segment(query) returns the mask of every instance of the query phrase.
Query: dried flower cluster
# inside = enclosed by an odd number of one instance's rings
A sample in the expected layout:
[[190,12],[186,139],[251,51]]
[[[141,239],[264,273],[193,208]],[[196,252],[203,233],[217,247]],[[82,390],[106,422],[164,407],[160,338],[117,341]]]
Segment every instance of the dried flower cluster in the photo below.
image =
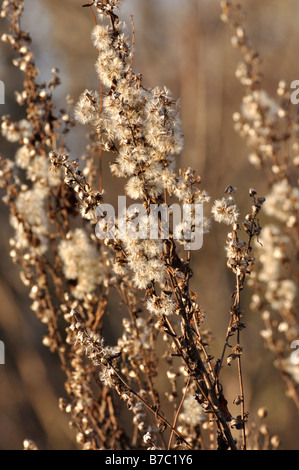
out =
[[[176,223],[166,238],[159,218],[159,237],[151,239],[146,216],[152,206],[176,201],[181,205],[209,204],[210,197],[192,168],[177,170],[176,161],[184,146],[178,104],[166,88],[146,88],[140,75],[133,72],[133,47],[117,14],[118,1],[109,0],[93,2],[98,24],[93,27],[91,39],[99,54],[95,65],[100,90],[85,90],[75,105],[69,96],[65,107],[57,115],[51,97],[60,80],[55,68],[51,82],[39,84],[30,36],[19,28],[24,0],[3,0],[1,16],[9,21],[9,31],[1,37],[12,46],[16,55],[13,63],[24,75],[24,89],[16,94],[17,103],[26,111],[26,118],[16,123],[8,116],[3,117],[1,129],[7,140],[19,144],[14,161],[1,158],[1,186],[5,191],[4,202],[9,206],[13,233],[10,241],[12,259],[20,268],[21,279],[28,288],[33,310],[48,329],[42,343],[57,354],[66,377],[65,387],[66,397],[59,399],[59,408],[70,416],[70,426],[75,430],[78,447],[86,450],[95,449],[238,449],[257,448],[263,435],[263,448],[277,448],[280,442],[276,436],[271,438],[264,421],[266,413],[260,411],[261,424],[248,423],[242,367],[241,332],[245,326],[240,296],[249,275],[256,289],[254,302],[262,309],[267,326],[267,342],[276,353],[280,369],[288,371],[281,348],[275,338],[276,330],[288,341],[298,335],[295,318],[296,287],[291,275],[291,248],[296,232],[299,198],[295,183],[278,154],[279,140],[287,138],[277,132],[274,146],[273,135],[281,120],[288,119],[286,91],[281,92],[282,104],[278,107],[258,86],[260,77],[255,68],[256,56],[251,53],[242,26],[237,25],[233,43],[244,52],[244,62],[238,68],[237,75],[248,91],[240,113],[234,116],[236,128],[255,152],[255,165],[266,168],[272,177],[271,192],[267,201],[253,189],[249,189],[251,208],[243,220],[234,195],[238,188],[227,186],[224,197],[213,202],[210,216],[201,220],[203,233],[208,233],[212,220],[229,225],[226,247],[227,265],[236,283],[221,358],[215,359],[211,352],[211,338],[204,326],[205,315],[198,301],[198,295],[190,290],[191,266],[191,250],[185,250],[198,227],[195,215],[191,210],[192,225],[188,232],[183,222]],[[103,152],[109,152],[114,158],[110,166],[112,175],[123,179],[126,195],[144,206],[145,214],[138,207],[126,213],[127,230],[123,237],[99,239],[96,230],[107,225],[106,219],[97,217],[97,209],[104,200],[102,175],[98,173],[96,162]],[[67,133],[77,123],[88,126],[90,133],[86,153],[80,162],[71,160],[66,147]],[[224,367],[232,365],[235,360],[239,386],[233,403],[228,403],[220,376]],[[121,332],[114,345],[106,345],[105,319],[109,312]],[[262,207],[281,222],[261,230],[259,217]],[[223,2],[223,19],[229,21],[230,7]],[[36,443],[26,439],[24,449],[37,449]],[[273,310],[283,317],[279,324],[272,322]],[[131,418],[131,427],[122,418],[124,408]],[[253,248],[258,254],[259,271],[254,270],[255,259]],[[231,406],[238,406],[238,415],[232,416]],[[116,312],[116,296],[122,307]]]
[[231,24],[233,28],[232,45],[240,51],[243,58],[236,71],[236,76],[244,87],[245,91],[240,112],[236,112],[233,117],[236,130],[250,148],[249,161],[257,169],[263,171],[270,188],[263,208],[270,221],[265,225],[256,245],[258,263],[254,276],[250,281],[254,291],[252,298],[252,308],[260,311],[266,327],[260,332],[267,346],[274,354],[274,364],[281,372],[287,384],[287,392],[299,410],[299,367],[292,360],[292,342],[298,340],[299,333],[298,312],[298,216],[299,212],[298,165],[298,109],[290,102],[290,88],[284,80],[278,81],[276,98],[271,98],[262,87],[262,75],[260,69],[261,58],[251,45],[245,30],[239,7],[234,6],[228,2],[222,2],[222,20]]

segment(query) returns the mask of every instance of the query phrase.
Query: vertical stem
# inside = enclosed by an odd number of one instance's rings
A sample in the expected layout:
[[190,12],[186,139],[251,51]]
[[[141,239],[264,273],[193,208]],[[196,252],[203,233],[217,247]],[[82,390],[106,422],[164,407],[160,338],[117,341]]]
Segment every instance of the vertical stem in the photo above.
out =
[[[240,390],[241,402],[241,406],[242,426],[243,446],[243,450],[246,450],[246,439],[245,420],[245,413],[244,396],[244,392],[243,381],[241,363],[241,359],[239,355],[238,360],[238,373]],[[238,335],[239,337],[239,333],[238,331]]]
[[[99,190],[101,194],[103,190],[102,178],[103,180],[102,159],[102,145],[100,145],[99,152]],[[100,91],[100,103],[99,112],[102,113],[103,103],[103,85],[101,82]]]
[[130,67],[132,70],[133,65],[134,55],[135,36],[135,26],[134,24],[133,15],[130,15],[131,19],[132,29],[132,51]]
[[[244,391],[242,371],[241,362],[241,357],[239,354],[237,360],[238,368],[238,372],[239,386],[241,402],[241,409],[242,427],[243,449],[244,450],[246,450],[246,441],[245,418],[245,414],[244,395]],[[235,302],[235,306],[237,309],[238,320],[239,320],[240,310],[240,281],[238,273],[236,276],[236,287],[237,289]],[[240,345],[240,331],[238,327],[237,334],[237,344]]]
[[[92,14],[94,21],[95,26],[97,24],[96,17],[91,5],[90,4],[89,8]],[[90,3],[89,0],[88,1],[88,5]]]
[[187,390],[188,390],[191,379],[190,375],[188,378],[188,379],[183,396],[181,400],[175,416],[173,424],[173,428],[171,432],[168,445],[167,450],[170,450],[171,448],[171,444],[174,433],[173,429],[177,428],[176,427],[178,417],[182,406],[186,396]]

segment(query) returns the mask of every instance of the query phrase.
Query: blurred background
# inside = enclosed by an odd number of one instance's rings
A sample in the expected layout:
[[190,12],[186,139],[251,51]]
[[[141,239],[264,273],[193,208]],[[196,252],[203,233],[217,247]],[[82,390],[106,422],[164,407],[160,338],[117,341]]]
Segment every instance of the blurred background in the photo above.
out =
[[[240,58],[239,53],[231,47],[229,27],[220,21],[220,0],[123,0],[120,16],[131,30],[130,14],[134,16],[135,34],[134,70],[143,74],[145,85],[169,88],[176,99],[180,99],[185,147],[177,166],[194,168],[202,178],[202,185],[213,199],[221,197],[226,186],[231,185],[238,187],[237,200],[244,216],[250,204],[248,189],[253,186],[260,195],[266,195],[268,188],[262,173],[252,168],[248,161],[248,150],[233,130],[232,113],[239,110],[243,89],[235,77],[235,70]],[[35,440],[41,449],[74,449],[74,433],[69,430],[66,416],[58,410],[58,397],[64,396],[64,376],[57,366],[58,360],[40,343],[45,330],[31,311],[26,289],[20,281],[18,271],[9,258],[9,237],[11,233],[7,208],[2,202],[0,208],[0,248],[1,252],[0,273],[0,338],[5,344],[5,365],[0,365],[0,449],[21,449],[24,437]],[[52,67],[59,67],[62,84],[56,91],[55,100],[58,109],[65,107],[65,96],[70,93],[76,100],[85,88],[98,89],[94,65],[97,53],[91,44],[90,35],[94,23],[88,8],[82,8],[83,0],[26,0],[22,28],[31,32],[41,81],[50,79]],[[247,327],[242,334],[246,407],[253,421],[258,407],[266,406],[269,412],[268,423],[271,434],[279,434],[283,449],[298,449],[298,415],[294,405],[284,394],[284,385],[272,363],[273,357],[264,347],[258,332],[263,326],[259,317],[248,309],[250,293],[248,289],[243,295],[246,312],[245,320]],[[298,44],[299,32],[297,21],[299,14],[299,2],[295,0],[243,0],[242,4],[246,17],[246,28],[253,45],[263,57],[264,88],[270,94],[275,94],[278,82],[284,78],[288,83],[299,78]],[[192,287],[198,294],[200,303],[206,314],[206,324],[214,334],[213,352],[216,358],[220,354],[229,317],[230,295],[234,288],[231,273],[227,270],[224,248],[227,229],[214,223],[209,234],[205,237],[202,250],[192,253],[193,280]],[[22,76],[11,64],[13,54],[8,44],[0,43],[0,78],[5,84],[5,105],[0,106],[0,115],[9,114],[15,121],[23,117],[22,112],[14,100],[14,90],[22,90]],[[79,126],[69,135],[68,144],[72,157],[79,158],[84,152],[86,130]],[[109,158],[104,161],[104,174],[103,185],[111,202],[115,200],[119,183],[110,177]],[[226,394],[230,402],[238,393],[238,385],[229,369],[229,376],[223,376]],[[15,147],[0,136],[0,151],[3,156],[13,158]],[[6,30],[6,21],[0,20],[0,35]]]

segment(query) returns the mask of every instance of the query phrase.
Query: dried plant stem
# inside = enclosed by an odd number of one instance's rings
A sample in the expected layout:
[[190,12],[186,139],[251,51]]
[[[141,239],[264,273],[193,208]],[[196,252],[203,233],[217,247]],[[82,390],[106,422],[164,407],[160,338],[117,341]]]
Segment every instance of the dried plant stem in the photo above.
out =
[[[238,374],[240,390],[241,410],[242,427],[242,431],[243,445],[242,450],[246,450],[246,419],[245,408],[244,389],[243,380],[241,362],[241,358],[240,355],[237,359],[238,369]],[[239,335],[240,337],[240,332],[237,333],[237,338],[238,344],[240,344],[240,340]]]
[[[183,404],[191,381],[191,379],[192,378],[188,377],[187,384],[186,382],[184,393],[182,397],[178,407],[174,418],[173,427],[174,428],[176,427],[178,418]],[[171,449],[171,445],[174,433],[174,432],[172,429],[170,436],[167,448],[168,450]]]
[[97,22],[96,17],[89,0],[87,0],[88,2],[89,5],[90,3],[89,9],[93,17],[94,23],[96,26]]
[[[238,372],[239,387],[241,412],[241,419],[242,433],[243,445],[242,449],[246,451],[246,430],[245,425],[246,421],[244,391],[242,371],[241,360],[240,334],[240,330],[238,327],[237,332],[237,344],[236,349],[238,348],[237,360]],[[240,312],[240,290],[239,277],[237,274],[236,279],[236,288],[235,303],[233,307],[233,311]],[[240,319],[236,320],[240,322]]]
[[[190,375],[194,377],[199,390],[209,405],[212,412],[215,416],[220,434],[226,438],[229,446],[232,450],[236,449],[235,443],[225,417],[220,406],[214,386],[198,352],[193,339],[193,335],[188,324],[185,323],[183,330],[184,331],[183,336],[185,339],[188,346],[187,350],[189,350],[186,357],[184,350],[185,348],[170,324],[168,319],[164,318],[165,322],[167,325],[167,333],[171,335],[176,345],[177,351],[177,355],[181,357],[185,363],[189,371]],[[202,379],[204,380],[204,384],[207,390],[207,393],[203,388]]]
[[131,70],[133,67],[134,55],[135,37],[135,28],[133,15],[130,15],[132,28],[132,34],[131,53],[131,60],[130,64]]
[[191,448],[190,444],[188,443],[182,435],[174,426],[156,410],[154,406],[152,406],[145,401],[135,390],[133,390],[119,374],[113,366],[112,366],[116,376],[118,377],[121,382],[125,387],[127,391],[131,393],[143,403],[145,407],[149,410],[154,414],[156,418],[169,428],[187,447],[187,448]]

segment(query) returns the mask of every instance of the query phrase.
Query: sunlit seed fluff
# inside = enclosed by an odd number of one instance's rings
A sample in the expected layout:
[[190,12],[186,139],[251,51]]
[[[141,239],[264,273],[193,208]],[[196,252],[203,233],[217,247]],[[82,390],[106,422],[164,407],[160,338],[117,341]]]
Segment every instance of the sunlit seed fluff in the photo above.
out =
[[242,114],[244,118],[250,121],[260,122],[263,120],[268,124],[272,123],[284,116],[281,116],[281,110],[277,103],[263,90],[254,90],[250,95],[246,95],[243,100],[242,109]]
[[150,297],[147,301],[147,309],[148,309],[150,313],[157,315],[164,315],[169,316],[175,313],[176,309],[177,309],[176,305],[174,301],[171,297],[160,298]]
[[262,165],[262,160],[260,156],[255,152],[251,152],[248,157],[249,162],[256,168],[259,169],[261,169]]
[[289,310],[293,307],[294,303],[297,293],[297,287],[294,281],[290,279],[283,279],[285,280],[273,281],[268,283],[266,292],[265,297],[270,304],[272,308],[281,312]]
[[58,248],[59,255],[63,263],[63,268],[64,274],[67,279],[77,281],[76,286],[73,291],[73,295],[78,299],[82,299],[88,294],[92,292],[103,280],[103,265],[101,261],[101,258],[88,236],[83,229],[77,229],[70,233],[69,239],[61,241]]
[[118,158],[117,159],[118,168],[122,175],[131,176],[136,172],[136,163],[129,152],[126,152],[126,149],[122,149]]
[[223,197],[221,200],[216,200],[211,210],[213,216],[216,222],[222,222],[228,225],[235,224],[238,219],[239,215],[239,211],[237,207],[234,202],[234,199],[230,197],[228,198]]
[[277,225],[269,224],[264,226],[259,239],[259,242],[256,242],[256,250],[258,251],[261,268],[258,274],[258,279],[262,282],[268,283],[271,280],[277,280],[281,275],[282,265],[284,258],[288,256],[287,251],[287,247],[290,246],[290,240]]
[[100,380],[107,386],[108,386],[112,387],[114,382],[115,377],[115,373],[113,369],[111,368],[106,367],[100,372],[99,376]]
[[179,416],[180,421],[188,425],[193,426],[199,425],[206,421],[206,416],[201,405],[195,400],[195,397],[190,394],[184,399],[183,409]]
[[33,182],[44,179],[46,184],[47,183],[52,187],[59,185],[61,182],[61,174],[60,170],[55,172],[50,170],[50,164],[47,158],[41,155],[36,155],[31,161],[28,167],[27,172],[27,177]]
[[85,90],[81,95],[77,104],[75,108],[75,118],[79,123],[84,124],[90,123],[94,124],[97,122],[99,111],[99,96],[97,92],[93,91]]
[[144,108],[146,104],[146,101],[149,95],[146,90],[139,86],[132,80],[126,76],[125,78],[119,80],[118,85],[118,91],[123,99],[130,104],[130,107],[134,109],[136,113],[144,112]]
[[94,209],[91,208],[83,203],[84,204],[80,204],[79,209],[80,213],[83,218],[88,220],[92,222],[92,223],[96,223],[97,221],[97,217]]
[[211,227],[211,219],[206,217],[203,217],[202,224],[203,235],[204,234],[210,233],[209,232],[209,231]]
[[17,142],[22,139],[25,139],[30,137],[32,131],[32,127],[30,123],[25,119],[21,119],[18,123],[3,121],[1,125],[1,130],[3,137],[4,137],[10,142]]
[[140,239],[144,239],[148,237],[148,218],[146,214],[140,213],[139,209],[133,210],[128,209],[127,213],[126,234],[127,239],[136,239],[136,246]]
[[127,182],[125,187],[127,195],[133,199],[142,199],[144,195],[144,185],[143,180],[136,176],[132,176]]
[[158,177],[147,180],[146,182],[146,187],[148,195],[152,198],[156,198],[163,193],[164,189],[163,181],[160,180],[162,179]]
[[177,122],[174,122],[169,126],[160,125],[150,120],[145,124],[147,124],[146,135],[146,139],[151,146],[157,150],[164,153],[169,153],[174,155],[178,154],[182,151],[183,147],[183,138],[181,133],[180,126]]
[[286,223],[292,214],[297,214],[299,209],[299,189],[290,185],[286,179],[278,182],[273,185],[270,192],[267,197],[264,207],[265,213],[270,216],[273,216],[279,220],[280,220]]
[[16,201],[16,206],[19,212],[24,218],[26,223],[36,232],[47,233],[48,221],[43,204],[44,202],[45,193],[38,186],[34,186],[33,188],[23,192],[20,192],[18,197]]
[[23,169],[27,169],[29,166],[31,159],[31,154],[30,149],[29,147],[24,145],[25,146],[21,146],[17,151],[15,155],[15,161],[17,165],[18,166]]
[[172,154],[178,154],[182,151],[183,145],[183,138],[181,130],[181,123],[178,112],[176,108],[176,103],[172,100],[170,92],[165,87],[162,91],[160,88],[155,88],[152,92],[151,96],[147,101],[145,111],[146,117],[145,122],[146,132],[145,136],[150,145],[159,151]]
[[165,275],[163,262],[157,259],[153,259],[149,261],[143,260],[137,260],[134,257],[130,262],[130,267],[133,273],[133,280],[137,288],[143,289],[147,288],[151,282],[156,282],[158,283],[163,282]]
[[[39,245],[36,249],[36,251],[42,252],[46,251],[48,243],[47,237],[49,224],[44,205],[46,194],[45,190],[40,185],[35,185],[30,189],[20,192],[16,200],[16,208],[23,219],[25,224],[25,227],[33,232],[39,240]],[[17,242],[21,247],[25,248],[29,247],[28,243],[23,225],[17,221],[16,217],[12,216],[11,219],[11,223],[16,231],[16,238]]]
[[24,139],[26,138],[30,138],[32,134],[32,126],[30,122],[26,119],[21,119],[18,123],[18,128],[22,138]]
[[148,238],[148,239],[139,241],[139,249],[143,252],[150,258],[157,256],[157,257],[161,255],[163,251],[163,244],[161,240],[153,240]]
[[205,204],[209,202],[211,198],[210,197],[208,193],[204,190],[202,191],[197,191],[194,196],[194,203],[197,204]]
[[[48,238],[40,233],[38,235],[38,239],[39,243],[36,245],[30,244],[27,238],[25,230],[23,224],[19,222],[15,216],[10,216],[10,225],[14,228],[15,232],[15,237],[16,247],[23,250],[28,249],[35,254],[44,254],[48,247]],[[33,233],[35,228],[39,231],[39,226],[33,227]],[[28,256],[26,255],[23,257],[25,258]]]
[[105,27],[101,25],[96,25],[93,30],[91,35],[94,46],[101,52],[102,52],[110,48],[112,44],[112,37],[108,26]]
[[122,61],[117,53],[114,49],[110,48],[105,50],[101,52],[96,63],[96,70],[100,79],[103,83],[105,85],[109,87],[111,86],[114,80],[119,80],[124,72],[124,65]]

